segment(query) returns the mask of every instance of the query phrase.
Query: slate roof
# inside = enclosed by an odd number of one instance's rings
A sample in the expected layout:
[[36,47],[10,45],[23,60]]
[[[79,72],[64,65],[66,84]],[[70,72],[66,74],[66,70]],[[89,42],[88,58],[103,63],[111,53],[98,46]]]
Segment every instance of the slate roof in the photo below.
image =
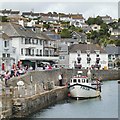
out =
[[36,33],[35,33],[30,29],[24,27],[18,24],[12,23],[2,23],[3,31],[8,35],[11,37],[27,37],[32,38],[30,37],[34,38],[38,38],[37,37]]
[[116,54],[120,55],[120,46],[117,46],[109,45],[105,47],[106,52],[109,54]]
[[0,38],[3,38],[5,40],[10,40],[10,37],[5,33],[0,33]]
[[90,50],[90,53],[95,53],[95,50],[100,50],[100,53],[105,53],[107,52],[98,45],[94,44],[74,44],[69,47],[69,52],[72,53],[76,53],[79,49],[81,52],[82,53],[86,53],[86,50]]

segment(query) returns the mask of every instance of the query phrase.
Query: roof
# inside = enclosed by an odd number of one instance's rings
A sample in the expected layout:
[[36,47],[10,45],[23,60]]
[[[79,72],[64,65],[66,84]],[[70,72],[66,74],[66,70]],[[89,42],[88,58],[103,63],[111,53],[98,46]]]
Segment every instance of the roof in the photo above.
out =
[[10,41],[10,37],[5,33],[0,33],[0,38],[4,38],[2,39],[7,40],[9,39]]
[[82,15],[83,14],[71,14],[71,18],[74,19],[84,19]]
[[120,46],[111,45],[107,45],[105,48],[106,52],[109,54],[119,54],[120,56]]
[[36,34],[31,30],[24,27],[18,24],[12,23],[2,23],[3,30],[4,30],[6,34],[7,34],[11,37],[20,37],[18,36],[23,37],[28,37],[37,38]]
[[74,44],[69,47],[69,52],[72,53],[76,53],[79,49],[81,52],[82,53],[86,53],[86,50],[90,50],[90,53],[95,53],[95,50],[100,50],[100,53],[105,53],[107,52],[98,45],[96,44]]

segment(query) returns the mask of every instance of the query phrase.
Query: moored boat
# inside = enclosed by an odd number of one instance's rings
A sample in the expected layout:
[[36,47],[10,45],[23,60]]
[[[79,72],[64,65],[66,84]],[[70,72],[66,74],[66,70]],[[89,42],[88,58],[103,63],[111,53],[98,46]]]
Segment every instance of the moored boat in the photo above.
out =
[[71,97],[78,99],[92,98],[100,96],[101,88],[101,84],[99,80],[97,79],[91,79],[91,73],[89,69],[87,75],[88,76],[83,76],[82,73],[82,71],[78,71],[77,75],[76,75],[71,78],[70,83],[68,87],[70,94]]

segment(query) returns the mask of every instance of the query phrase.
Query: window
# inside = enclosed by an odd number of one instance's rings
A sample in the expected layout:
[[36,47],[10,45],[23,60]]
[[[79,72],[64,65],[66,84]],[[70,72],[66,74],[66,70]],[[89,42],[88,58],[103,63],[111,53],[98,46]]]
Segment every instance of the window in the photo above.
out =
[[66,56],[59,56],[59,60],[60,58],[61,60],[66,58],[64,57]]
[[4,47],[8,47],[9,45],[9,41],[4,41]]
[[10,57],[10,54],[7,54],[7,57]]
[[82,82],[85,83],[85,79],[82,79]]
[[38,39],[36,39],[36,44],[38,44]]
[[6,54],[4,53],[3,52],[2,57],[6,57]]
[[41,46],[42,44],[42,40],[39,40],[40,44]]
[[80,79],[78,79],[79,84],[80,83]]
[[38,56],[38,48],[36,51],[36,52]]
[[90,57],[90,54],[87,54],[87,57]]
[[25,43],[25,39],[23,37],[21,40],[21,44],[24,44]]
[[32,49],[32,55],[34,55],[34,49]]
[[23,55],[23,47],[21,50],[21,55]]
[[86,83],[88,83],[88,79],[86,79]]
[[42,56],[42,50],[40,50],[40,56]]
[[75,79],[73,79],[74,84],[76,82],[78,81]]
[[99,57],[99,54],[97,54],[96,57]]

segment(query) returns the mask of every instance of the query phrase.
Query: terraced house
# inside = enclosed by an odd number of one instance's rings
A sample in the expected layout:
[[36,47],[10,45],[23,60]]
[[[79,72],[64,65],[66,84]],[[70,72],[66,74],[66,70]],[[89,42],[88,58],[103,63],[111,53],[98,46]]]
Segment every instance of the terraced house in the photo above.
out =
[[[54,41],[52,40],[54,42],[51,42],[51,40],[46,37],[45,37],[40,33],[36,33],[34,28],[34,30],[31,28],[25,27],[21,25],[13,23],[2,23],[2,29],[7,33],[5,34],[9,35],[11,39],[12,37],[12,46],[16,48],[16,61],[14,62],[22,61],[23,65],[28,65],[33,67],[33,69],[35,69],[39,66],[40,62],[45,61],[51,62],[51,63],[56,61],[58,58],[55,53],[54,45],[53,44],[55,44]],[[53,45],[53,47],[51,46]]]
[[16,57],[15,53],[16,55],[16,48],[14,47],[12,47],[12,39],[5,33],[1,30],[0,33],[0,46],[1,44],[0,51],[0,71],[5,70],[10,70],[14,62],[15,62]]

